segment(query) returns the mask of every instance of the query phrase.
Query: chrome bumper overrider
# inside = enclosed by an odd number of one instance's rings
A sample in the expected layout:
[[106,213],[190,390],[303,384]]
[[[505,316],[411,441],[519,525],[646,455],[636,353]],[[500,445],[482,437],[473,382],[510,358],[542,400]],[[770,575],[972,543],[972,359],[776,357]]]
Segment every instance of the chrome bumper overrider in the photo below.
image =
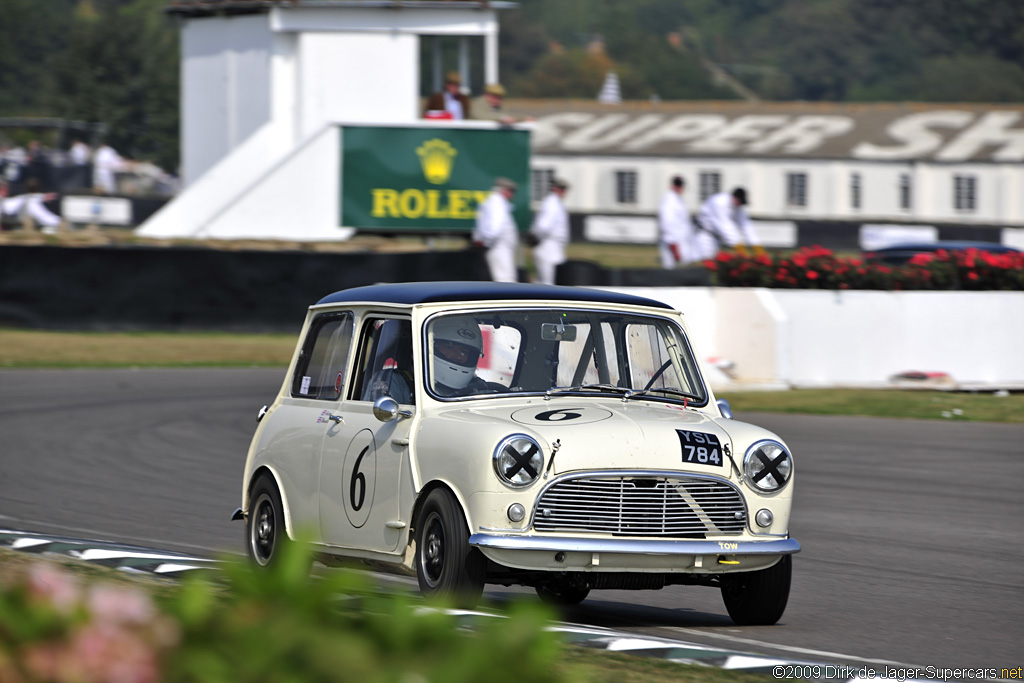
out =
[[761,541],[653,540],[578,538],[574,537],[528,536],[513,536],[476,533],[469,537],[469,546],[504,550],[562,552],[606,553],[642,555],[790,555],[800,551],[800,544],[794,539],[776,539]]

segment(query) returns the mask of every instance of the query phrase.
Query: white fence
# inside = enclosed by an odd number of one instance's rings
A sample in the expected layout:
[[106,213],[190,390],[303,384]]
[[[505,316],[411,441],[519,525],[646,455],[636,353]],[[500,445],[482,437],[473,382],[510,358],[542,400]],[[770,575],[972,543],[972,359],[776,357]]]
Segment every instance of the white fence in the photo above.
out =
[[[758,387],[880,387],[919,384],[974,389],[1024,388],[1024,292],[974,292],[918,291],[903,292],[788,290],[741,288],[614,288],[619,291],[660,300],[684,312],[694,345],[704,359],[717,359],[708,365],[715,389]],[[893,380],[906,372],[929,373],[930,380]]]

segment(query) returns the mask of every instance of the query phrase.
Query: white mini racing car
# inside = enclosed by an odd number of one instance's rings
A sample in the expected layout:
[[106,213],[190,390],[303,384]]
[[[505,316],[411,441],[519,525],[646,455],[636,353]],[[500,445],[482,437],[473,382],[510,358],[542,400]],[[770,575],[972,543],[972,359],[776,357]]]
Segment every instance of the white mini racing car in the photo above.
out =
[[787,534],[795,474],[789,447],[775,434],[732,418],[727,402],[715,400],[688,339],[682,314],[657,301],[605,291],[534,285],[454,282],[379,285],[339,291],[311,306],[278,398],[261,413],[244,469],[241,507],[233,517],[246,520],[248,553],[259,566],[273,564],[283,544],[300,537],[312,540],[319,558],[416,574],[423,594],[465,604],[476,603],[486,583],[531,586],[547,602],[578,604],[594,589],[655,589],[678,584],[720,587],[728,613],[738,624],[772,624],[782,616],[789,595],[792,556],[801,546]]

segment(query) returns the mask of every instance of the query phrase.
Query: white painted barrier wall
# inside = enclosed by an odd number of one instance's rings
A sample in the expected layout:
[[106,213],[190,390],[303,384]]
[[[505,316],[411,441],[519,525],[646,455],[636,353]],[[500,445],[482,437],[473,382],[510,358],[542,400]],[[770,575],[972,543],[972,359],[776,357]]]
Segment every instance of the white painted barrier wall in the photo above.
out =
[[1024,292],[902,292],[787,290],[739,288],[613,288],[619,291],[664,301],[685,314],[694,344],[703,358],[723,358],[733,362],[732,378],[711,370],[712,384],[721,389],[733,385],[816,387],[890,387],[893,375],[907,371],[946,372],[957,386],[971,388],[1024,388]]

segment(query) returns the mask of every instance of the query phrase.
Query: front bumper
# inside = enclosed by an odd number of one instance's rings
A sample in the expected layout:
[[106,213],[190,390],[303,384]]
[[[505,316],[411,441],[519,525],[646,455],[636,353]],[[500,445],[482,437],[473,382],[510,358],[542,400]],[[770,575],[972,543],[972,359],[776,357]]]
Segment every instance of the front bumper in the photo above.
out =
[[761,541],[737,540],[646,540],[537,536],[517,536],[477,533],[470,536],[469,545],[477,548],[491,560],[505,566],[528,570],[557,571],[654,572],[706,574],[756,570],[772,566],[783,556],[799,552],[801,548],[796,539],[778,538]]

